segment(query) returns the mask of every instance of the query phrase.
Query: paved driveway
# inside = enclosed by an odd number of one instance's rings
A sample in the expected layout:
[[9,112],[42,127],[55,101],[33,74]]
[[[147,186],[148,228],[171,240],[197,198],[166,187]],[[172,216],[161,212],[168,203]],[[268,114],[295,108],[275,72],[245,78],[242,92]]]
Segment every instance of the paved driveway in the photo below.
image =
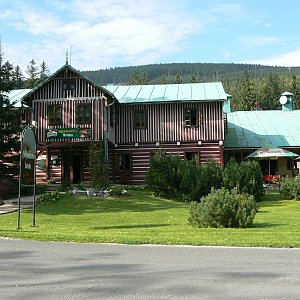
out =
[[130,246],[103,244],[85,244],[23,241],[0,238],[0,299],[97,299],[231,299],[300,299],[300,249],[229,248],[207,247],[163,246]]

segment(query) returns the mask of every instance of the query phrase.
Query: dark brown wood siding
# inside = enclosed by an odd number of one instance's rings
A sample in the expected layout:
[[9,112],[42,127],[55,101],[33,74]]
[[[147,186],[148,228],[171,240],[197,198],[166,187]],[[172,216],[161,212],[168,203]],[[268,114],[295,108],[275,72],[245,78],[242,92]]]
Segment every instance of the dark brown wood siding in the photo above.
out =
[[[111,152],[111,164],[114,164],[114,174],[112,174],[112,180],[117,183],[130,184],[143,184],[145,180],[145,176],[149,168],[150,156],[159,149],[174,154],[179,155],[183,160],[187,152],[199,153],[199,161],[201,164],[205,163],[209,160],[213,160],[221,164],[223,159],[223,151],[222,146],[219,145],[219,142],[204,142],[200,145],[195,142],[186,142],[179,145],[176,143],[168,143],[160,144],[160,146],[156,146],[156,144],[140,144],[136,147],[133,145],[120,145]],[[118,157],[123,154],[129,154],[131,161],[131,168],[130,172],[125,173],[119,170],[116,161],[118,161]]]
[[[168,103],[141,105],[120,105],[117,107],[116,122],[116,142],[121,144],[157,142],[173,142],[180,141],[184,142],[191,141],[224,141],[224,125],[222,109],[223,102],[208,102],[178,103]],[[185,127],[185,109],[197,109],[199,116],[199,125],[195,127]],[[134,111],[140,111],[146,109],[146,128],[140,129],[135,129],[133,125],[134,117]]]

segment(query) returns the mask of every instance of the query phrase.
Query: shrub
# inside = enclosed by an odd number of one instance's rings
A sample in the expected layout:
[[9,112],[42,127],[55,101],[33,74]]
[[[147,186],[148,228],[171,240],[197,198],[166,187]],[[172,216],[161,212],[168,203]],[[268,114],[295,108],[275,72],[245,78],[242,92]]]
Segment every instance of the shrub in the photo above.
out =
[[105,157],[104,145],[104,141],[100,141],[95,141],[91,142],[91,144],[89,156],[89,164],[91,175],[91,180],[92,186],[96,187],[97,188],[104,188],[108,186],[108,184],[109,178],[108,180],[109,172],[109,166],[108,161]]
[[235,161],[232,157],[229,162],[226,166],[223,173],[223,177],[224,187],[229,190],[236,189],[238,193],[243,193],[253,195],[255,200],[260,200],[264,193],[263,183],[263,179],[261,171],[259,164],[255,161],[243,161],[239,164],[235,162]]
[[62,196],[63,195],[57,192],[49,192],[51,193],[46,193],[39,196],[38,198],[38,202],[41,203],[54,203],[60,200]]
[[150,168],[146,176],[146,184],[148,185],[149,189],[153,191],[155,195],[168,198],[177,198],[181,196],[180,189],[182,178],[182,161],[178,155],[173,155],[160,151],[153,155],[150,159]]
[[300,200],[300,176],[295,176],[297,177],[293,178],[286,177],[282,179],[280,187],[280,191],[287,199],[291,199]]
[[211,193],[206,196],[202,197],[200,203],[195,202],[191,202],[189,209],[190,216],[189,216],[188,220],[191,225],[199,227],[207,227],[244,228],[252,225],[257,211],[257,206],[253,196],[245,194],[238,194],[236,190],[229,191],[224,188],[219,189],[212,189]]

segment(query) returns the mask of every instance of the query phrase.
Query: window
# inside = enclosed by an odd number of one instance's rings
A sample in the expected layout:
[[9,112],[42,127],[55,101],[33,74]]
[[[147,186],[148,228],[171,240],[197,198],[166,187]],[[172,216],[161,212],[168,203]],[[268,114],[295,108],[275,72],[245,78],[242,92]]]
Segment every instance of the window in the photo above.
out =
[[191,161],[194,160],[199,164],[200,162],[200,153],[198,152],[185,152],[185,160]]
[[129,154],[123,154],[119,155],[119,171],[128,172],[132,171],[131,170],[131,155]]
[[142,110],[138,111],[134,111],[134,120],[133,118],[134,124],[134,129],[142,129],[146,128],[146,112],[145,110]]
[[185,112],[185,126],[189,127],[198,126],[199,124],[199,118],[198,111],[195,109],[187,109]]
[[75,90],[75,85],[76,87],[75,81],[68,80],[64,80],[66,81],[63,81],[63,90]]
[[77,124],[87,124],[91,123],[91,104],[89,103],[87,104],[78,104],[77,107],[76,118]]
[[62,123],[62,106],[60,105],[53,105],[48,107],[48,124],[51,125],[61,125]]

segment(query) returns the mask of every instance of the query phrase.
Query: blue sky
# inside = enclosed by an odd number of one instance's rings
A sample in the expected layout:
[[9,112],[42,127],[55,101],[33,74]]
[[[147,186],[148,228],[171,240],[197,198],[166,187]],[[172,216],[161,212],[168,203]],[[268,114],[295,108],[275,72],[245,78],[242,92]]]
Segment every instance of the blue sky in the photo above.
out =
[[206,63],[246,63],[285,66],[300,66],[300,45],[299,22],[300,0],[130,0],[15,0],[11,1],[0,0],[0,33],[5,59],[25,70],[30,60],[34,59],[38,65],[44,60],[53,73],[65,63],[67,48],[70,52],[69,59],[73,67],[82,70],[93,70],[123,66],[163,63],[183,62]]

